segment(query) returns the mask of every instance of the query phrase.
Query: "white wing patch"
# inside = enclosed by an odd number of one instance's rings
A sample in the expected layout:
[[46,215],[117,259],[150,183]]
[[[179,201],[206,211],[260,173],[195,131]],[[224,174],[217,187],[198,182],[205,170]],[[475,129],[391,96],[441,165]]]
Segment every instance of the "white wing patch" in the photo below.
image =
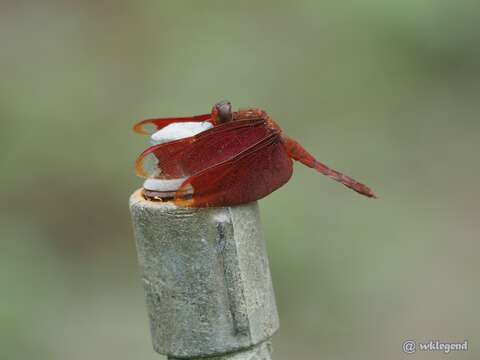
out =
[[213,126],[210,122],[204,121],[206,122],[187,122],[173,123],[152,134],[151,139],[152,144],[155,145],[164,143],[176,140],[193,136],[205,131],[213,127]]
[[148,190],[153,191],[165,192],[176,191],[187,178],[174,179],[170,180],[157,179],[153,178],[149,178],[144,182],[143,187]]
[[[173,123],[152,134],[151,139],[152,145],[155,145],[169,142],[193,136],[212,128],[213,126],[210,122],[204,121],[206,122],[193,122]],[[152,191],[165,192],[176,191],[186,179],[186,178],[168,180],[149,178],[144,182],[143,187],[148,190]]]

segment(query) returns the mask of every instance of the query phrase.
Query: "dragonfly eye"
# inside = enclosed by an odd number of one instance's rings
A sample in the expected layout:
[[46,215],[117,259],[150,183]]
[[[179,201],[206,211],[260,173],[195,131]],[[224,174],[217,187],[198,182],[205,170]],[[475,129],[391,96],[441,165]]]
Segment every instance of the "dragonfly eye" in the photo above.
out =
[[217,122],[219,123],[223,123],[228,122],[232,120],[232,106],[230,102],[228,101],[221,101],[214,106],[214,112],[216,112],[217,118]]

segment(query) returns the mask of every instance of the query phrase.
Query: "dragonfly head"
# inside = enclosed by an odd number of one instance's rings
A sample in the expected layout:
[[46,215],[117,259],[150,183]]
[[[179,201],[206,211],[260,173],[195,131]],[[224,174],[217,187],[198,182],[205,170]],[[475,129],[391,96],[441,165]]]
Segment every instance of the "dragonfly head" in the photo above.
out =
[[213,119],[215,123],[219,124],[228,122],[233,120],[232,107],[231,103],[228,101],[224,100],[217,103],[213,106],[212,111],[212,119]]

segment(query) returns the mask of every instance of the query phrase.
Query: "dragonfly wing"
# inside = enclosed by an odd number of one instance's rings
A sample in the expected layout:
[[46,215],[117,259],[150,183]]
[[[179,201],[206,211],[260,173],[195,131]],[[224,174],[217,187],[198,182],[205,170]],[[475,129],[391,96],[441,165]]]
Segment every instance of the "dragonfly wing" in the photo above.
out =
[[263,198],[286,183],[291,177],[293,170],[292,162],[281,142],[280,136],[274,133],[231,159],[206,169],[188,178],[177,191],[175,202],[178,206],[193,207],[230,206],[247,203]]
[[[200,122],[207,121],[211,119],[211,114],[205,114],[201,115],[198,115],[190,117],[162,118],[148,119],[141,121],[134,125],[133,131],[140,134],[149,135],[173,123],[184,122]],[[148,128],[149,126],[154,129],[149,131]]]
[[[172,179],[190,176],[212,166],[230,159],[274,132],[274,130],[270,129],[262,119],[237,121],[220,125],[192,137],[150,147],[137,158],[136,167],[138,176]],[[152,164],[148,170],[148,163]]]

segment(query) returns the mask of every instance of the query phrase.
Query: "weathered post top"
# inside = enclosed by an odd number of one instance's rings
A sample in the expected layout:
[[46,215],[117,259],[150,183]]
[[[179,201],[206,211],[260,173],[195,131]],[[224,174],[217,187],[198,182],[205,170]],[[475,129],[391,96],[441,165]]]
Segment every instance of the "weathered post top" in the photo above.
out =
[[180,208],[168,202],[156,202],[145,199],[141,190],[137,190],[129,199],[139,262],[142,272],[153,345],[156,351],[172,359],[213,357],[217,359],[270,359],[271,348],[269,340],[278,328],[279,324],[265,244],[261,230],[257,203],[221,208],[202,208],[192,209]]

